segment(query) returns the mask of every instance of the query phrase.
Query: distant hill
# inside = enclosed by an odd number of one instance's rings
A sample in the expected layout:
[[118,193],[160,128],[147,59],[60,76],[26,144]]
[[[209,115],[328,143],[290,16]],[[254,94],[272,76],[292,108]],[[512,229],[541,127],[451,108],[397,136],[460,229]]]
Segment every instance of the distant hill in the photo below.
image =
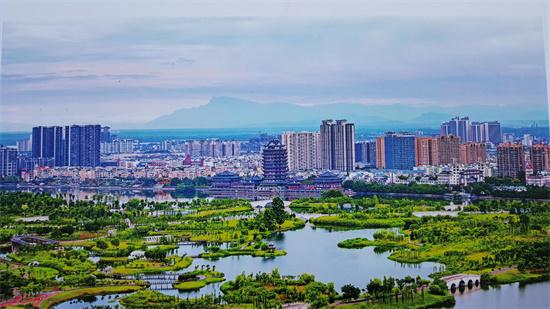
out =
[[[437,129],[441,122],[448,120],[455,115],[468,116],[474,121],[499,120],[503,125],[511,128],[530,127],[535,123],[540,127],[548,127],[548,112],[545,106],[540,107],[475,105],[465,106],[435,106],[403,104],[389,104],[369,105],[353,103],[337,103],[309,106],[280,102],[262,103],[236,98],[220,96],[212,98],[206,105],[190,108],[182,108],[146,123],[101,123],[116,129],[166,129],[245,128],[312,129],[318,127],[322,119],[346,119],[355,123],[359,129],[374,131],[418,129]],[[29,132],[32,127],[39,124],[27,123],[23,124],[0,121],[0,132]]]
[[16,123],[5,121],[0,121],[0,132],[24,132],[29,131],[32,127],[32,125]]
[[390,129],[419,128],[437,127],[442,121],[447,120],[454,115],[468,115],[474,120],[499,120],[506,124],[507,122],[530,123],[536,120],[544,122],[547,116],[547,111],[533,108],[516,108],[478,105],[474,106],[462,106],[448,107],[407,105],[403,104],[379,105],[369,105],[349,103],[340,103],[306,106],[288,103],[261,103],[230,97],[214,97],[206,105],[190,108],[183,108],[144,124],[144,128],[156,129],[161,128],[227,128],[260,127],[302,127],[317,126],[322,119],[346,119],[367,128]]

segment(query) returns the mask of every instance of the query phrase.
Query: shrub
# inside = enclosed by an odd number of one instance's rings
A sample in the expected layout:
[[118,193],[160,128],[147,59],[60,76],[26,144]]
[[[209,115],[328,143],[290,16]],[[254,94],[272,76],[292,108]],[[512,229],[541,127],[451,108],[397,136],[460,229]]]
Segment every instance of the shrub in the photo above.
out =
[[360,293],[360,289],[350,284],[345,284],[341,289],[343,293],[343,298],[346,299],[354,299],[359,297]]
[[106,249],[108,248],[108,244],[103,240],[97,240],[96,242],[96,246],[101,249]]

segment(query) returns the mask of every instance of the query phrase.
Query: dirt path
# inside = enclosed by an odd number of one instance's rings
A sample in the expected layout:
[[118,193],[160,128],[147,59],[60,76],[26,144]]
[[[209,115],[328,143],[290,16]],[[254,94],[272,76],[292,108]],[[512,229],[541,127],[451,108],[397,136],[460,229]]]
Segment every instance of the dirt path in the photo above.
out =
[[490,272],[491,275],[496,275],[501,274],[507,272],[511,270],[513,270],[517,269],[517,266],[513,266],[511,267],[507,267]]

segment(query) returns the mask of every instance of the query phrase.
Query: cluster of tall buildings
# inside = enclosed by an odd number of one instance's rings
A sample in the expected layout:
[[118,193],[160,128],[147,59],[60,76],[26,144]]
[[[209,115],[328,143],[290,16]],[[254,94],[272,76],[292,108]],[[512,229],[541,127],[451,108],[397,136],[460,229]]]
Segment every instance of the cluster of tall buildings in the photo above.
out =
[[49,160],[53,161],[53,166],[83,166],[94,167],[100,165],[101,125],[73,125],[64,127],[58,126],[47,127],[41,126],[32,128],[32,158],[35,159]]
[[450,121],[442,123],[440,129],[440,135],[445,136],[452,135],[460,137],[462,143],[474,142],[475,143],[491,143],[497,146],[502,140],[501,124],[497,121],[475,122],[470,121],[469,117],[453,117]]
[[522,144],[506,142],[499,145],[497,149],[497,157],[498,177],[506,177],[517,178],[521,172],[525,172],[529,169],[531,174],[536,175],[545,172],[550,172],[550,145],[542,144],[535,144],[527,151],[526,147]]
[[133,153],[136,149],[138,142],[132,139],[114,139],[109,141],[101,142],[100,151],[101,154],[126,154]]
[[286,148],[288,160],[288,167],[290,171],[317,169],[334,170],[349,172],[355,169],[355,125],[344,120],[323,120],[320,126],[319,132],[286,132],[281,136],[282,143]]
[[[486,161],[486,144],[490,142],[498,143],[500,139],[500,124],[496,122],[470,122],[468,117],[463,118],[454,118],[450,121],[442,124],[442,136],[432,137],[419,137],[413,134],[405,132],[388,132],[374,141],[365,141],[355,142],[355,125],[344,120],[325,120],[321,123],[319,132],[286,132],[281,136],[282,143],[286,148],[288,160],[288,169],[292,171],[316,169],[335,170],[348,172],[354,170],[356,162],[360,162],[369,166],[384,169],[409,170],[416,166],[432,165],[467,164],[482,163]],[[479,133],[481,126],[483,132]]]
[[[345,120],[322,120],[318,132],[284,132],[279,140],[262,141],[262,161],[263,177],[262,184],[273,187],[284,186],[288,183],[289,172],[313,170],[326,170],[346,172],[354,171],[357,161],[369,167],[393,170],[411,170],[416,166],[469,165],[487,162],[487,147],[497,146],[497,176],[517,178],[522,171],[529,175],[541,175],[550,179],[550,146],[525,136],[521,144],[514,140],[502,142],[501,124],[497,121],[473,122],[467,117],[456,117],[441,124],[439,136],[426,137],[404,132],[388,132],[372,141],[355,141],[355,125]],[[100,154],[135,153],[139,142],[129,139],[118,139],[110,133],[110,128],[97,125],[73,125],[69,126],[34,126],[30,140],[17,141],[17,149],[0,147],[0,177],[16,176],[19,170],[30,170],[37,166],[56,166],[95,167],[100,165]],[[241,155],[241,141],[205,140],[165,140],[154,150],[183,153],[187,156],[183,163],[192,166],[196,161],[192,158],[207,157],[217,158],[234,157]],[[18,157],[18,150],[23,154]]]
[[241,141],[224,141],[216,139],[208,139],[206,140],[194,140],[184,141],[166,140],[161,143],[161,150],[172,152],[180,152],[193,157],[228,157],[239,156],[241,153]]
[[451,135],[435,137],[418,137],[412,134],[404,132],[399,133],[393,132],[387,132],[384,136],[378,137],[375,142],[370,142],[366,145],[376,151],[371,156],[372,150],[368,153],[370,162],[375,161],[377,168],[386,169],[409,170],[416,166],[460,164],[465,164],[484,163],[486,160],[486,149],[484,143],[462,143],[458,136]]
[[[342,190],[342,179],[336,175],[329,172],[322,173],[309,184],[305,184],[298,180],[289,178],[289,158],[288,147],[296,151],[302,149],[300,153],[291,152],[293,155],[307,157],[312,155],[312,149],[319,149],[316,145],[321,133],[313,132],[288,132],[282,135],[283,143],[278,140],[270,140],[261,148],[262,158],[262,171],[263,177],[256,176],[248,179],[242,179],[239,175],[229,172],[222,172],[213,177],[211,186],[202,192],[212,197],[219,198],[243,198],[250,199],[265,198],[277,196],[292,199],[306,197],[320,197],[322,192],[330,189]],[[298,169],[302,169],[309,162],[313,167],[319,164],[307,161],[291,163]],[[296,141],[300,141],[303,145],[298,145]],[[306,151],[299,147],[311,149]]]
[[358,162],[364,163],[368,166],[384,169],[409,170],[417,166],[484,163],[487,159],[486,150],[486,145],[490,143],[497,145],[501,142],[501,130],[500,123],[496,121],[480,122],[471,122],[468,117],[456,117],[441,124],[440,135],[433,137],[422,137],[406,132],[388,132],[372,141],[359,142],[355,144],[355,156]]

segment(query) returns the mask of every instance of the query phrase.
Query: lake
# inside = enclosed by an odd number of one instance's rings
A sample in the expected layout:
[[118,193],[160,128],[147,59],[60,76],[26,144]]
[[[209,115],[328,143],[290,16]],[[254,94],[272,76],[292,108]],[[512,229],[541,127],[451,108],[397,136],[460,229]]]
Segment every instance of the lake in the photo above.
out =
[[[343,285],[350,283],[364,289],[370,278],[389,276],[401,278],[409,275],[415,277],[419,275],[425,278],[439,267],[438,263],[404,264],[387,259],[388,253],[375,253],[373,248],[353,249],[343,249],[336,246],[342,240],[357,237],[367,237],[372,239],[375,229],[361,230],[332,231],[308,225],[300,230],[284,232],[271,240],[278,248],[286,250],[288,255],[269,259],[246,256],[232,256],[213,261],[202,259],[194,259],[193,264],[182,272],[193,270],[196,265],[208,265],[215,266],[217,270],[223,272],[229,281],[242,272],[248,273],[269,272],[277,267],[282,275],[298,275],[304,273],[314,274],[317,280],[324,282],[333,282],[338,292]],[[485,290],[478,288],[464,291],[465,293],[455,292],[456,304],[455,308],[549,308],[550,282],[543,282],[525,285],[511,284]],[[95,297],[92,302],[75,300],[66,302],[55,307],[60,309],[77,308],[85,308],[94,305],[117,305],[117,295]],[[164,290],[160,292],[170,295],[177,295],[181,298],[193,297],[211,293],[219,294],[219,283],[209,285],[196,292],[180,292],[176,290]],[[201,246],[180,245],[176,252],[180,254],[196,255],[203,251]]]
[[[371,278],[387,276],[402,277],[409,275],[415,277],[419,275],[425,278],[437,268],[439,264],[430,262],[418,264],[402,264],[387,259],[388,253],[375,253],[373,248],[355,249],[342,249],[337,247],[337,243],[348,238],[359,237],[368,237],[372,239],[375,229],[363,230],[331,231],[307,225],[304,229],[282,233],[270,240],[277,248],[286,250],[287,255],[273,258],[265,258],[246,256],[234,256],[222,258],[218,260],[195,259],[190,267],[180,272],[186,272],[194,269],[195,265],[208,265],[215,266],[217,271],[223,272],[229,281],[242,272],[248,273],[270,272],[277,267],[282,275],[299,275],[303,273],[310,273],[315,275],[317,280],[324,282],[333,282],[337,290],[342,286],[349,283],[364,288]],[[177,295],[181,298],[193,297],[205,294],[214,293],[219,294],[219,284],[211,284],[196,292],[180,292],[176,289],[159,291],[169,295]],[[93,305],[104,305],[110,300],[99,297],[94,302],[70,301],[59,305],[55,308],[84,308]],[[202,251],[202,247],[182,245],[177,250],[178,254],[198,255]]]
[[[409,275],[415,277],[419,275],[426,278],[439,264],[430,262],[418,264],[403,264],[387,259],[389,253],[376,254],[373,247],[358,249],[344,249],[337,247],[337,243],[346,239],[357,237],[366,237],[372,239],[376,229],[362,230],[332,231],[308,225],[300,230],[286,232],[268,241],[275,243],[276,248],[285,250],[287,255],[274,258],[257,258],[249,256],[231,256],[212,261],[204,259],[195,259],[191,268],[197,265],[211,265],[225,274],[227,279],[232,279],[244,271],[246,273],[270,272],[277,267],[282,275],[299,275],[303,273],[310,273],[315,275],[317,280],[324,282],[333,282],[338,290],[344,285],[349,283],[364,288],[371,278],[387,276],[402,277]],[[175,290],[161,292],[172,295],[177,294],[181,297],[194,296],[216,291],[217,285],[212,285],[204,288],[198,292],[190,293],[179,292]]]

